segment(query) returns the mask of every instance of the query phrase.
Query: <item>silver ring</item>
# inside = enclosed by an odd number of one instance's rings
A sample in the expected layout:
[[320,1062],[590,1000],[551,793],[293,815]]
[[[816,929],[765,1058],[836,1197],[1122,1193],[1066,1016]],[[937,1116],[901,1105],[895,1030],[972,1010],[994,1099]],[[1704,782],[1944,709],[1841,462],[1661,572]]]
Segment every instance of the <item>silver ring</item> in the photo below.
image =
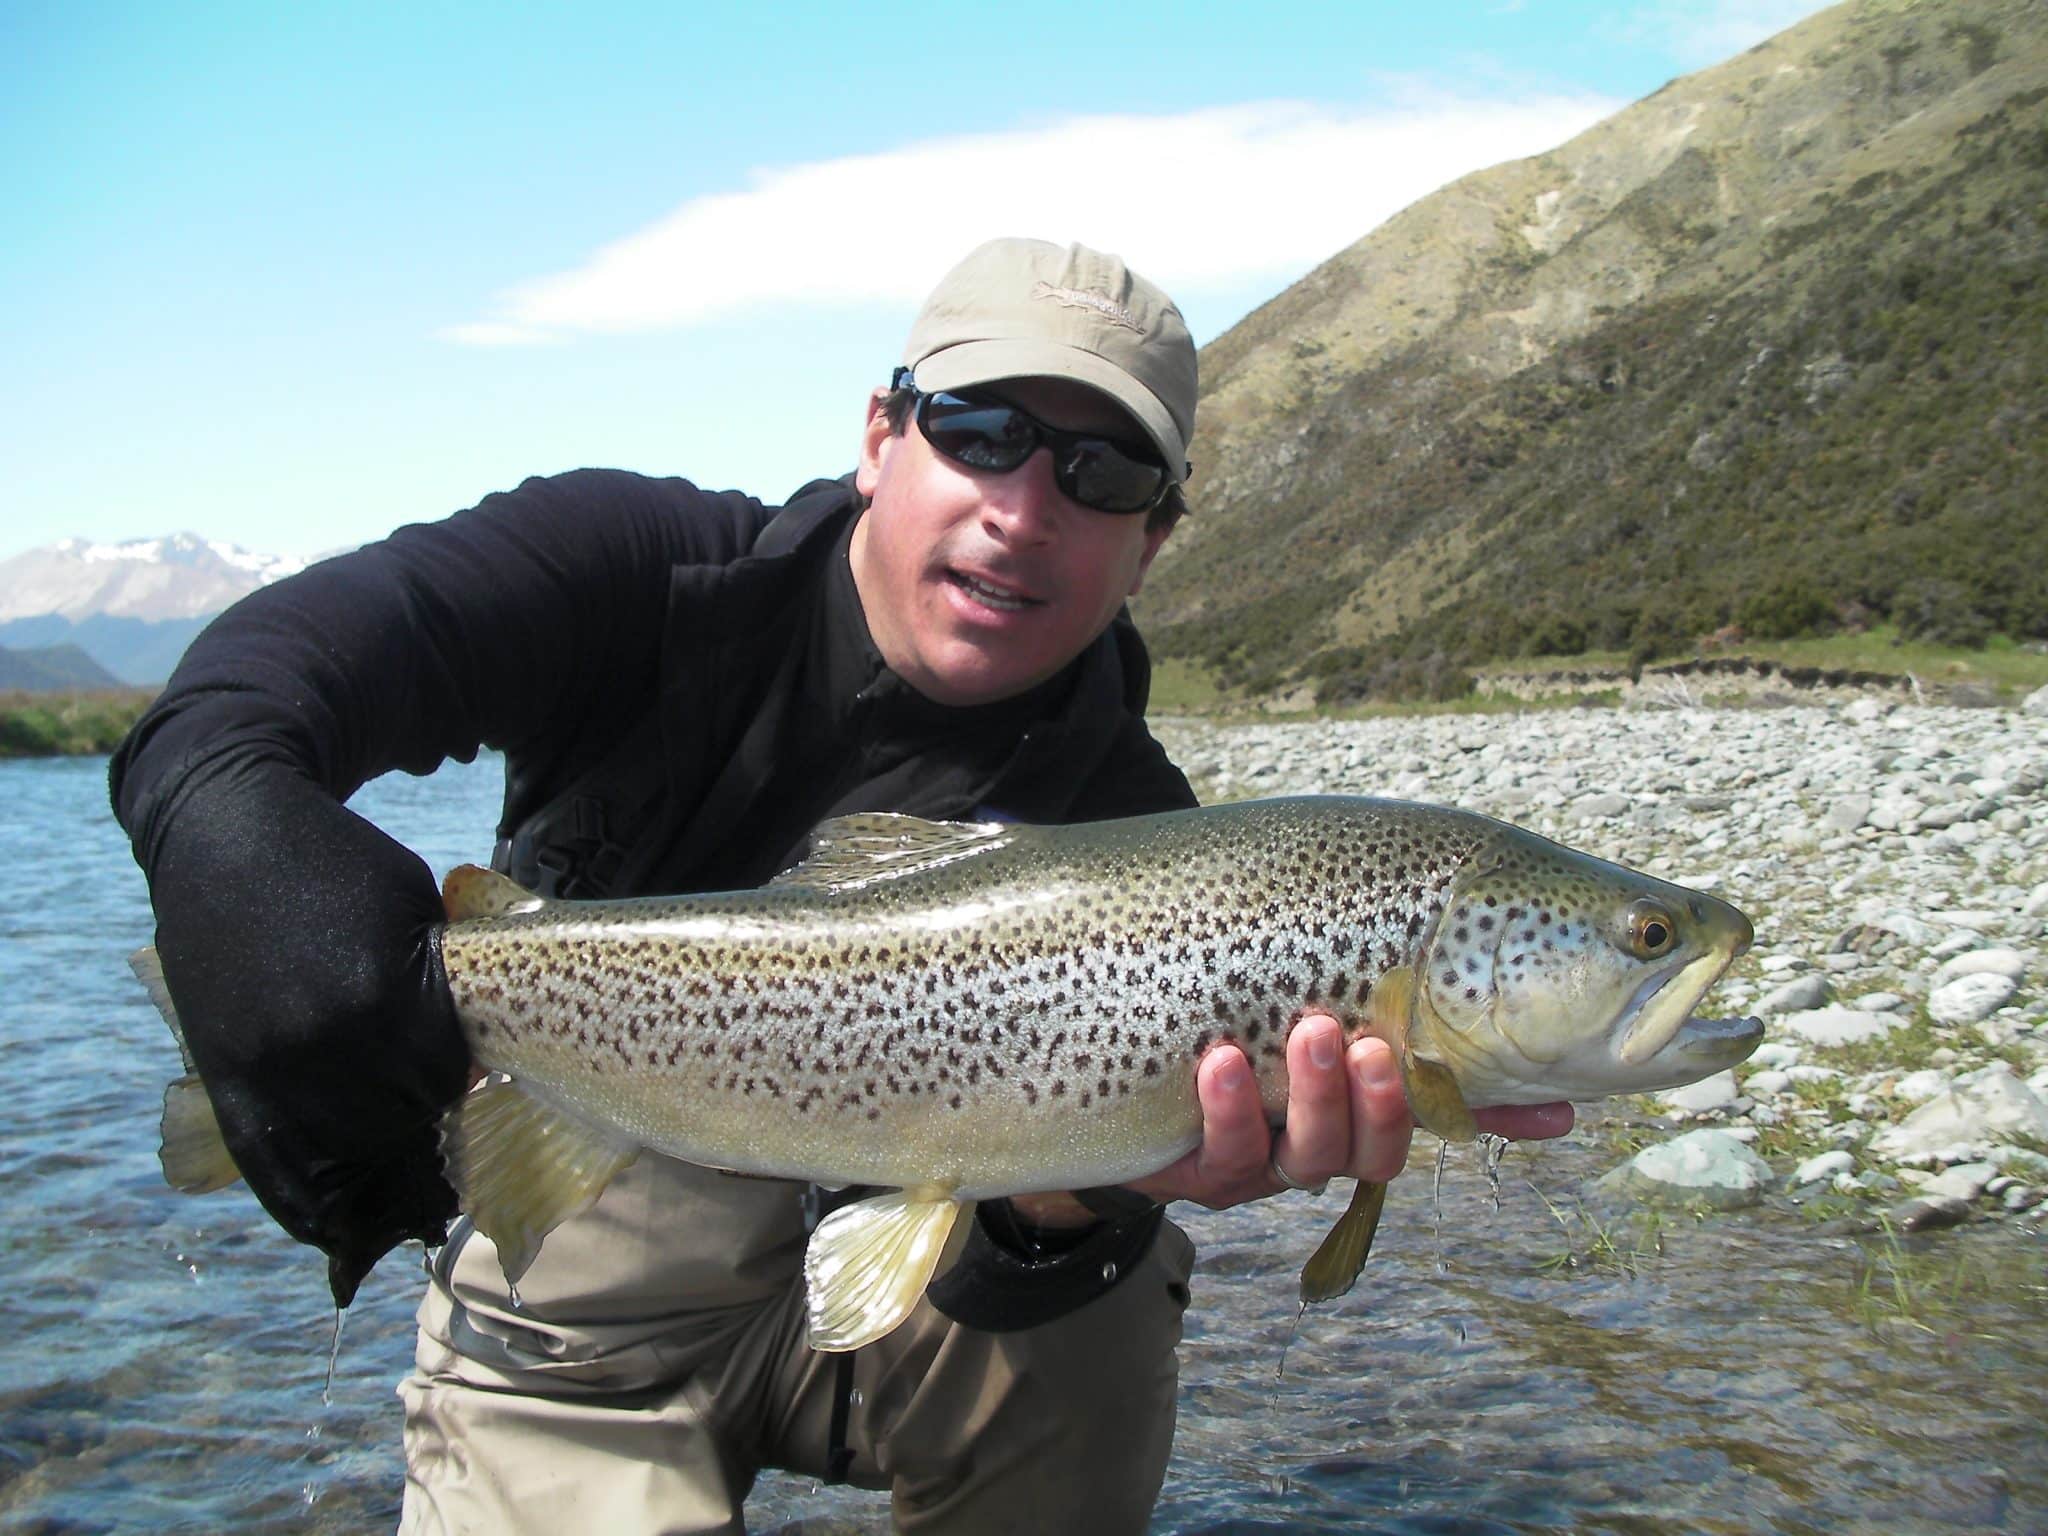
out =
[[1322,1193],[1327,1189],[1328,1180],[1312,1184],[1299,1183],[1285,1171],[1275,1157],[1269,1159],[1269,1170],[1274,1178],[1287,1189],[1317,1195]]

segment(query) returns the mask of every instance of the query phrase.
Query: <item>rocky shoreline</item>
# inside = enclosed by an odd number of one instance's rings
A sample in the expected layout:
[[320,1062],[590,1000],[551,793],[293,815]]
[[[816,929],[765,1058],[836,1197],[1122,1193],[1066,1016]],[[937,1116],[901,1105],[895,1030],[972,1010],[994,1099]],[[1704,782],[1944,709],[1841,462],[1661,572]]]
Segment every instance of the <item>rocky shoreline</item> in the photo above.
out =
[[1855,1224],[1911,1229],[2043,1214],[2048,1193],[2048,703],[2047,690],[2015,709],[1924,706],[1876,696],[1783,708],[1624,707],[1521,714],[1227,725],[1175,717],[1154,724],[1205,801],[1333,791],[1437,802],[1482,812],[1735,902],[1755,921],[1758,942],[1708,999],[1714,1012],[1753,1012],[1767,1023],[1766,1043],[1736,1071],[1642,1103],[1667,1130],[1602,1182],[1628,1199],[1729,1208],[1784,1197]]

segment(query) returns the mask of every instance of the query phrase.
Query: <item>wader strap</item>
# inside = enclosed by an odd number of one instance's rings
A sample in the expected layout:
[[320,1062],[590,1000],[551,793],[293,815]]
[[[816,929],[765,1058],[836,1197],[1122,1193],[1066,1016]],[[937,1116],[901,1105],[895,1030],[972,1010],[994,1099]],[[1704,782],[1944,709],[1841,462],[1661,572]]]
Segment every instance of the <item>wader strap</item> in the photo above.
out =
[[828,1434],[825,1483],[834,1485],[845,1483],[855,1455],[847,1441],[856,1351],[846,1351],[836,1356],[833,1406]]

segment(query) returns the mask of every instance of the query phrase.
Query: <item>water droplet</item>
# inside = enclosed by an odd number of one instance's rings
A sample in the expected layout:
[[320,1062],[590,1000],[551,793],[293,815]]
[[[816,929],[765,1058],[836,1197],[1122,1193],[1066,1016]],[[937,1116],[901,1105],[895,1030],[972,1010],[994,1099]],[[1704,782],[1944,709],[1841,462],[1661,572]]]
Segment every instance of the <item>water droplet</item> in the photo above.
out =
[[1448,1143],[1440,1142],[1437,1151],[1432,1183],[1431,1203],[1434,1268],[1439,1275],[1446,1271],[1441,1235],[1442,1210],[1441,1188],[1448,1155]]
[[322,1395],[323,1406],[332,1407],[332,1393],[346,1313],[344,1309],[336,1308],[335,1317],[329,1360]]
[[1103,1282],[1108,1285],[1115,1282],[1118,1272],[1116,1264],[1112,1261],[1103,1263],[1101,1274]]
[[862,1390],[856,1387],[850,1390],[848,1396],[849,1407],[860,1407],[864,1399]]
[[510,1306],[515,1310],[523,1310],[523,1303],[516,1284],[508,1282],[508,1294]]
[[1488,1133],[1481,1133],[1479,1140],[1481,1148],[1483,1169],[1489,1182],[1494,1213],[1498,1215],[1502,1209],[1501,1179],[1499,1171],[1501,1162],[1512,1143],[1509,1139]]

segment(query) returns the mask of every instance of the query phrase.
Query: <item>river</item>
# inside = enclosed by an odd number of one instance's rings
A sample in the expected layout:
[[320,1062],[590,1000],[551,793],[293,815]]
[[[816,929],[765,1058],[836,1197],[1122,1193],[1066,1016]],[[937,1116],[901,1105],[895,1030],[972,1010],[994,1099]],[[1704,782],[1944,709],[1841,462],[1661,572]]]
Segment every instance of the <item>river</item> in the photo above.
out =
[[[2033,1228],[2004,1224],[1909,1240],[1828,1235],[1782,1201],[1736,1218],[1648,1220],[1598,1203],[1585,1186],[1614,1159],[1592,1135],[1509,1151],[1496,1188],[1472,1151],[1453,1152],[1434,1198],[1428,1147],[1393,1193],[1377,1249],[1355,1294],[1296,1321],[1293,1276],[1341,1205],[1341,1192],[1185,1217],[1202,1248],[1184,1353],[1180,1432],[1154,1528],[1162,1532],[1633,1532],[2023,1531],[2048,1529],[2048,1448],[2041,1433],[2048,1354],[2044,1243]],[[0,903],[0,1078],[10,1099],[0,1176],[0,1528],[29,1532],[377,1531],[395,1523],[400,1487],[398,1379],[408,1365],[418,1256],[394,1253],[362,1288],[325,1395],[333,1319],[319,1259],[277,1232],[241,1189],[191,1200],[162,1186],[155,1155],[162,1086],[179,1069],[175,1048],[123,962],[152,930],[144,886],[105,807],[104,759],[0,762],[0,865],[13,873]],[[418,780],[395,775],[366,788],[355,804],[441,869],[488,852],[499,784],[490,760]],[[885,1530],[883,1498],[769,1473],[748,1506],[756,1531]]]

